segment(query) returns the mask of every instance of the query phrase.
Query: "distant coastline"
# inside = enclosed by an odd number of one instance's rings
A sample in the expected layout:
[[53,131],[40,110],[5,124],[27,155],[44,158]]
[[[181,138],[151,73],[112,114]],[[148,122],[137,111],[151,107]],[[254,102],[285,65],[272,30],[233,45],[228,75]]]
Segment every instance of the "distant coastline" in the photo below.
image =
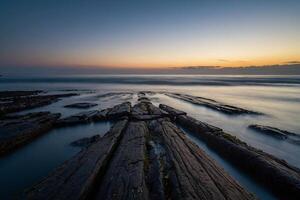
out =
[[0,66],[0,71],[2,75],[8,76],[6,77],[18,75],[27,76],[47,76],[60,74],[61,75],[84,75],[89,74],[98,75],[113,74],[117,75],[122,74],[141,74],[150,75],[148,74],[179,75],[189,74],[198,75],[300,75],[300,63],[296,63],[294,64],[279,64],[275,65],[253,66],[230,67],[214,66],[190,66],[176,67],[154,68],[142,68],[134,67],[130,68],[118,67],[90,66],[23,66]]

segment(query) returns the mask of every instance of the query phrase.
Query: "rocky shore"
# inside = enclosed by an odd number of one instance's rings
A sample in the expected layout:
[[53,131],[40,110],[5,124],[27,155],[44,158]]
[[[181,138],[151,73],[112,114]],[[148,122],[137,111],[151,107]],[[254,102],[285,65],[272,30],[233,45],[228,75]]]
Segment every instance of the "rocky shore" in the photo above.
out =
[[[197,120],[191,117],[183,115],[173,117],[178,124],[194,133],[197,136],[220,155],[247,173],[270,189],[274,193],[284,199],[296,199],[300,198],[300,170],[297,168],[290,165],[284,161],[262,151],[254,148],[225,132],[221,129]],[[170,113],[175,112],[173,108],[162,105],[159,107]]]
[[57,101],[61,98],[77,95],[76,93],[57,94],[53,95],[38,95],[43,91],[2,91],[4,92],[0,92],[0,117],[10,113],[22,111],[28,109],[39,107],[43,106],[48,105]]
[[[128,101],[103,110],[92,110],[84,111],[61,119],[59,113],[41,112],[22,115],[8,114],[14,110],[4,112],[0,121],[0,155],[4,155],[17,148],[28,143],[40,135],[47,133],[50,129],[94,122],[109,121],[113,123],[109,131],[103,136],[98,135],[74,141],[70,145],[83,147],[81,151],[70,159],[66,161],[42,180],[24,192],[22,198],[29,199],[219,199],[256,199],[256,197],[244,188],[215,161],[186,135],[183,129],[188,130],[221,156],[273,193],[280,199],[300,199],[300,170],[284,161],[251,146],[219,128],[192,118],[185,112],[163,104],[155,106],[148,97],[148,92],[138,92],[137,104],[133,105]],[[46,95],[39,95],[41,91],[26,92],[22,91],[0,93],[0,100],[6,102],[13,101],[20,102],[22,98],[33,99],[39,99],[35,106],[42,105],[44,101],[50,103],[56,101],[60,98],[74,95],[74,94]],[[259,114],[244,109],[215,102],[214,106],[216,110],[228,114]],[[199,98],[167,93],[171,97],[178,96],[184,100],[199,102]],[[295,136],[282,130],[273,129],[267,131],[278,131],[288,137]],[[34,104],[27,103],[15,110],[31,108]],[[214,104],[207,99],[200,100]]]
[[106,135],[65,163],[42,181],[27,191],[26,197],[30,199],[132,199],[245,199],[255,199],[255,197],[244,189],[213,160],[203,151],[188,139],[185,135],[169,118],[168,114],[149,102],[143,101],[131,107],[129,103],[125,103],[112,108],[107,114],[108,119],[114,116],[115,123],[111,129]]

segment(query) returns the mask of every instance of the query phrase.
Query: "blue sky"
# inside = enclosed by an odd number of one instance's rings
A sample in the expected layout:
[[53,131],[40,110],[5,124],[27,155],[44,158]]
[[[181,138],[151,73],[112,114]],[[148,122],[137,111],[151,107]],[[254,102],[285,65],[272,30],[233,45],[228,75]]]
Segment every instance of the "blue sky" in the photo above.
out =
[[7,66],[90,66],[121,67],[158,67],[200,65],[210,65],[233,66],[273,64],[287,62],[293,60],[300,60],[300,28],[299,24],[300,14],[300,1],[290,0],[285,1],[269,0],[236,1],[232,0],[216,1],[187,0],[183,1],[145,0],[114,1],[54,0],[0,0],[0,40],[1,44],[0,55],[0,66]]

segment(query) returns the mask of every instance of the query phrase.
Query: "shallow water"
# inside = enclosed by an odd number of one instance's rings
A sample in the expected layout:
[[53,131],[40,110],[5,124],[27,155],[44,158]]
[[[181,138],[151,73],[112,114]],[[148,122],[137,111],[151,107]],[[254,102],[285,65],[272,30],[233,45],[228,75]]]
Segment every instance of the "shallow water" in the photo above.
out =
[[[165,92],[177,92],[214,99],[224,103],[264,113],[265,115],[259,116],[251,115],[229,116],[210,109],[193,104],[161,94],[149,95],[154,104],[164,103],[187,112],[191,116],[203,121],[221,128],[252,146],[283,159],[295,166],[300,167],[300,146],[283,141],[249,130],[246,126],[255,123],[272,126],[300,134],[300,76],[287,77],[283,76],[206,76],[189,76],[131,76],[95,77],[69,77],[65,82],[63,78],[33,79],[20,79],[0,80],[0,90],[45,90],[53,92],[60,92],[71,89],[80,90],[81,95],[67,98],[47,106],[21,112],[43,111],[60,112],[64,117],[83,111],[79,109],[64,108],[63,105],[79,102],[87,102],[98,103],[99,105],[88,110],[103,109],[125,101],[136,103],[138,95],[126,94],[107,97],[101,95],[111,92],[130,92],[147,90]],[[28,186],[43,177],[57,166],[81,149],[68,146],[71,141],[87,135],[97,134],[97,130],[108,130],[109,124],[95,124],[54,130],[7,157],[0,159],[0,177],[4,177],[0,182],[0,194],[15,192]],[[233,167],[203,144],[200,140],[190,136],[193,140],[243,185],[263,199],[274,199],[271,195]],[[52,145],[57,143],[62,146],[55,149]],[[77,138],[68,139],[72,135]]]
[[84,125],[55,129],[38,138],[29,144],[0,159],[0,199],[6,199],[21,192],[26,188],[28,188],[33,184],[39,181],[66,160],[70,158],[74,155],[79,152],[81,148],[71,146],[70,143],[84,137],[89,137],[98,134],[103,135],[110,129],[110,123],[106,122],[99,123],[95,123]]

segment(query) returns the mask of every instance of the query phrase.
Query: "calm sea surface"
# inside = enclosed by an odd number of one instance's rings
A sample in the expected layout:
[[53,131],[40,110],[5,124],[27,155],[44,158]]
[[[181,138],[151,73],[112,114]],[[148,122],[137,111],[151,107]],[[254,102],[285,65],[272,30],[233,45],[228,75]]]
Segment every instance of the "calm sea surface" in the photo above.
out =
[[[149,96],[155,105],[163,103],[185,111],[190,115],[200,120],[222,128],[227,132],[237,137],[248,144],[285,160],[289,163],[300,168],[300,146],[286,141],[282,141],[251,131],[246,127],[250,124],[258,124],[272,126],[300,134],[300,76],[217,76],[169,75],[116,75],[93,76],[43,77],[0,77],[0,90],[45,90],[53,93],[64,92],[68,90],[77,90],[82,95],[65,99],[51,105],[22,112],[23,113],[46,110],[53,112],[60,112],[64,117],[78,112],[78,110],[63,108],[65,104],[76,102],[95,102],[100,105],[95,109],[101,109],[109,107],[124,101],[130,101],[134,104],[138,100],[135,95],[125,95],[110,97],[104,97],[100,95],[110,92],[139,91],[148,90],[162,92],[177,92],[210,98],[228,104],[264,113],[264,116],[230,116],[199,106],[160,94]],[[26,146],[5,157],[0,159],[0,197],[7,197],[18,193],[44,177],[62,162],[79,152],[79,148],[70,147],[69,143],[79,138],[99,134],[104,134],[110,128],[109,122],[53,130]],[[236,169],[211,150],[202,142],[187,132],[192,139],[243,185],[262,199],[275,199],[270,193],[254,183],[251,178]]]

